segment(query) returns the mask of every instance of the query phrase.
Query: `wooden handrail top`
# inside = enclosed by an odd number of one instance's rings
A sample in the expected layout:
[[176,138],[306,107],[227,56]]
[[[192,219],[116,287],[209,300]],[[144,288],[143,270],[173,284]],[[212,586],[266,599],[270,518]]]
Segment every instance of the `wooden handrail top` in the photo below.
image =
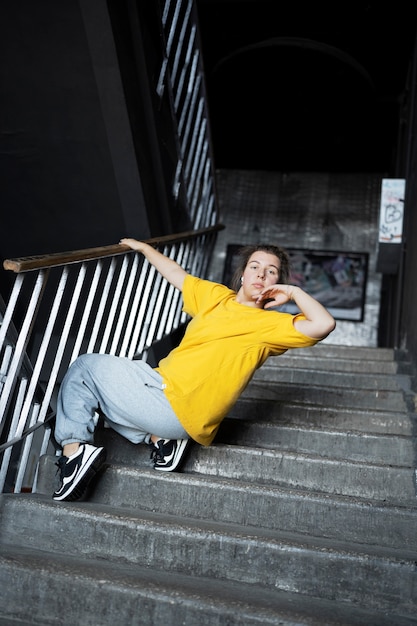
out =
[[[4,260],[3,265],[4,269],[18,273],[40,269],[44,269],[74,263],[80,263],[89,260],[108,257],[123,254],[130,250],[128,246],[120,244],[114,244],[110,245],[79,250],[24,257]],[[161,244],[175,243],[195,238],[202,235],[216,232],[225,229],[224,225],[220,224],[192,231],[188,231],[144,240],[147,243],[156,247]]]

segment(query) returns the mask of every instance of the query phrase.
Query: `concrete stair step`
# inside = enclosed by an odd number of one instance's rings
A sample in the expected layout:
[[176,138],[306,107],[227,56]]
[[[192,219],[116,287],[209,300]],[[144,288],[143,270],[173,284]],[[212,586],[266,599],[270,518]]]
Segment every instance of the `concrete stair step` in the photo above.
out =
[[[357,408],[353,408],[349,406],[332,406],[309,403],[307,398],[305,402],[297,402],[293,399],[285,399],[277,400],[258,397],[255,403],[250,397],[251,389],[247,388],[246,397],[240,398],[230,412],[229,417],[234,419],[250,421],[265,420],[282,425],[288,425],[292,426],[342,430],[359,432],[389,434],[403,436],[409,436],[415,434],[417,425],[415,418],[410,413],[403,411],[392,411]],[[257,395],[262,396],[258,389]]]
[[354,386],[349,385],[343,386],[327,386],[324,381],[322,385],[316,385],[307,379],[303,382],[294,382],[263,380],[261,375],[254,377],[241,396],[242,399],[261,400],[271,400],[277,402],[291,402],[304,403],[329,407],[347,407],[351,409],[357,409],[377,411],[408,412],[410,408],[407,403],[402,391],[398,389],[358,389]]
[[417,551],[417,502],[412,506],[396,506],[385,503],[376,504],[367,499],[328,495],[300,489],[290,489],[272,485],[262,485],[214,476],[205,476],[183,472],[173,475],[146,469],[133,469],[129,467],[111,465],[97,483],[92,498],[94,502],[122,507],[136,507],[156,512],[200,519],[208,519],[214,517],[216,521],[289,532],[350,542],[395,548],[406,546],[412,550]]
[[[394,422],[391,433],[385,414],[379,422],[373,413],[372,419],[361,425],[362,430],[336,428],[340,422],[334,423],[334,416],[320,427],[315,423],[303,423],[301,418],[299,424],[290,421],[283,423],[269,419],[226,418],[221,425],[213,444],[228,444],[269,449],[277,449],[316,455],[326,458],[410,467],[415,467],[416,445],[415,438],[411,435],[412,425],[408,418],[400,417],[400,423]],[[146,465],[149,465],[150,452],[147,446],[130,444],[109,428],[98,429],[96,436],[96,445],[103,445],[112,452],[112,457],[116,463],[137,463],[138,449],[145,449]],[[395,430],[400,430],[404,422],[409,428],[403,430],[406,434],[397,434]],[[323,420],[321,411],[317,418]],[[349,414],[343,418],[348,420]],[[351,426],[351,419],[347,425]]]
[[389,348],[384,348],[364,346],[353,346],[328,343],[326,340],[312,347],[300,349],[290,349],[282,356],[284,357],[293,355],[303,357],[325,357],[328,361],[333,360],[369,361],[390,362],[409,362],[406,352]]
[[[0,551],[0,584],[9,587],[7,597],[3,594],[0,600],[1,626],[25,626],[32,624],[55,626],[72,626],[76,624],[87,626],[110,626],[117,624],[133,626],[154,626],[159,623],[171,626],[182,624],[190,626],[258,626],[262,625],[301,626],[350,626],[410,626],[415,622],[412,617],[384,610],[367,611],[356,606],[310,597],[288,591],[272,590],[243,583],[236,583],[169,573],[126,563],[110,563],[104,560],[80,559],[73,555],[50,554],[47,559],[42,551],[24,549],[19,546],[8,546]],[[22,602],[22,595],[26,598],[37,598],[33,603]]]
[[417,593],[415,565],[417,551],[383,548],[355,544],[249,527],[202,520],[188,519],[135,509],[122,509],[89,503],[60,503],[38,496],[18,496],[2,495],[2,546],[18,545],[22,548],[42,550],[45,554],[82,555],[88,562],[92,559],[110,559],[115,563],[126,563],[180,576],[205,577],[237,584],[261,586],[266,590],[297,592],[304,596],[349,603],[368,610],[391,611],[401,606],[401,614],[405,617],[414,616],[417,609]]
[[394,504],[406,506],[411,505],[415,502],[416,496],[414,469],[406,467],[375,464],[320,457],[296,452],[282,451],[278,449],[253,448],[231,445],[216,444],[208,448],[194,446],[184,467],[188,471],[211,475],[240,479],[250,482],[259,482],[289,487],[301,488],[323,493],[366,498],[381,502],[388,501]]
[[[292,451],[279,447],[270,447],[269,442],[259,438],[260,445],[233,445],[217,442],[206,448],[193,443],[183,465],[184,471],[201,474],[207,476],[211,475],[242,480],[248,482],[274,485],[289,488],[298,488],[333,495],[341,495],[374,500],[380,502],[386,501],[401,506],[414,506],[416,502],[415,474],[414,463],[409,464],[399,455],[395,464],[390,464],[385,459],[380,463],[373,462],[366,458],[362,460],[350,460],[337,453],[333,456],[330,448],[327,458],[315,452]],[[150,468],[149,447],[142,445],[128,444],[111,429],[103,428],[98,433],[96,444],[103,445],[110,451],[109,462]],[[410,447],[397,448],[398,453],[406,451],[410,456]],[[387,440],[383,437],[383,445],[388,446]],[[308,441],[308,431],[303,438]],[[320,448],[320,436],[316,439]]]
[[[136,507],[157,512],[204,519],[214,516],[216,520],[260,527],[285,530],[349,541],[379,545],[396,548],[405,545],[417,550],[417,498],[406,504],[393,504],[389,501],[374,500],[366,493],[354,496],[331,494],[306,489],[303,485],[288,486],[266,482],[259,483],[245,481],[242,475],[237,478],[192,472],[186,469],[195,465],[195,450],[191,451],[183,472],[169,473],[155,472],[150,464],[147,446],[128,444],[123,455],[122,439],[117,436],[107,439],[108,467],[100,477],[90,499],[95,502],[122,507]],[[56,470],[54,457],[44,455],[39,469],[38,492],[50,497],[56,485]]]
[[286,426],[265,421],[229,419],[224,421],[216,438],[216,442],[236,445],[253,446],[257,447],[262,441],[262,447],[318,455],[326,458],[410,467],[414,467],[416,455],[416,439],[410,436],[340,430],[331,430]]
[[[392,350],[334,346],[323,343],[311,349],[289,351],[261,367],[221,427],[213,445],[206,449],[193,443],[181,471],[172,474],[153,471],[148,446],[131,444],[107,428],[97,428],[96,443],[108,449],[108,464],[84,503],[55,503],[50,496],[57,482],[55,457],[45,455],[40,463],[36,494],[3,494],[0,498],[0,586],[7,592],[0,595],[0,626],[4,617],[8,626],[15,624],[106,626],[111,623],[151,625],[173,618],[171,623],[204,626],[279,624],[286,626],[321,625],[410,626],[417,615],[417,504],[415,484],[415,399],[406,355]],[[100,625],[92,621],[99,613]],[[34,599],[23,603],[21,597]]]
[[414,399],[417,389],[412,390],[411,386],[417,387],[416,368],[405,353],[388,349],[370,348],[352,348],[345,346],[336,346],[319,344],[311,348],[296,350],[290,350],[278,357],[269,359],[255,375],[254,380],[275,380],[285,382],[293,382],[317,385],[323,385],[323,378],[326,386],[350,387],[355,386],[359,389],[374,389],[382,391],[396,389],[402,390]]
[[281,369],[287,368],[296,369],[305,369],[337,372],[340,373],[359,373],[389,375],[393,376],[404,369],[405,364],[401,364],[394,360],[378,359],[373,360],[369,359],[347,358],[337,358],[329,357],[319,351],[307,352],[307,349],[299,350],[289,351],[277,357],[273,357],[268,360],[265,365],[275,366]]
[[[253,378],[254,381],[263,381],[272,384],[277,384],[288,383],[305,385],[305,384],[324,387],[347,388],[354,388],[360,392],[361,390],[374,391],[397,391],[402,392],[402,388],[399,385],[399,378],[390,374],[386,374],[358,371],[350,372],[325,369],[320,369],[317,364],[315,368],[295,367],[287,367],[283,366],[282,361],[279,365],[269,362],[257,370]],[[277,357],[276,361],[281,358]]]
[[266,363],[277,363],[281,366],[310,367],[316,369],[318,363],[324,366],[317,369],[326,369],[330,371],[361,371],[379,373],[393,374],[405,372],[413,373],[412,362],[406,352],[389,348],[382,348],[347,346],[332,344],[322,342],[313,347],[300,349],[290,349],[281,356],[271,359]]

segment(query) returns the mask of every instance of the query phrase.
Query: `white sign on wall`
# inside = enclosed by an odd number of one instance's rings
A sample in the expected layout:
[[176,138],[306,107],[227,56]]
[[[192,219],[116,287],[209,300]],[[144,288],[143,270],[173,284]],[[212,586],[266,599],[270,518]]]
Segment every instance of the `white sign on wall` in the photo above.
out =
[[382,179],[380,210],[379,235],[379,243],[402,243],[405,189],[405,179]]

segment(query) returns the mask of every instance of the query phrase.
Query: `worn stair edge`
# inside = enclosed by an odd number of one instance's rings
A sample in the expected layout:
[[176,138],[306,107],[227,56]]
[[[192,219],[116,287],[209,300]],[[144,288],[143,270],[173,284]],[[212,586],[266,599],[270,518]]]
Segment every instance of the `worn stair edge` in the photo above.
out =
[[312,348],[289,350],[278,357],[271,357],[266,364],[278,367],[296,367],[319,369],[330,369],[334,371],[369,372],[390,374],[394,375],[400,373],[415,376],[415,368],[411,359],[408,354],[388,349],[388,353],[381,349],[371,349],[374,351],[369,353],[369,349],[361,350],[357,348],[342,349],[330,351],[329,347],[321,343]]
[[373,360],[357,359],[346,359],[342,358],[332,359],[330,363],[328,357],[317,354],[304,354],[304,350],[300,350],[296,353],[289,354],[288,352],[276,357],[271,357],[262,367],[274,367],[280,370],[289,368],[294,369],[319,370],[328,370],[331,364],[331,372],[348,373],[352,373],[381,374],[395,376],[401,369],[400,364],[393,360],[383,360],[377,359]]
[[[343,538],[347,541],[388,547],[417,549],[417,498],[413,507],[403,507],[382,503],[376,504],[368,499],[331,495],[298,489],[292,489],[266,484],[262,485],[231,479],[185,472],[163,473],[149,468],[148,457],[139,446],[136,468],[118,464],[109,450],[109,467],[101,474],[88,500],[93,502],[120,507],[136,507],[151,511],[208,520],[215,513],[216,520],[250,526],[284,530],[337,539]],[[56,486],[55,458],[46,455],[42,458],[39,470],[38,493],[50,497]]]
[[325,356],[332,359],[371,360],[383,360],[392,361],[397,359],[399,355],[395,349],[386,347],[354,346],[334,344],[326,340],[312,347],[302,348],[294,348],[287,351],[284,355],[294,355],[301,354],[307,356]]
[[344,430],[331,430],[285,426],[268,422],[241,420],[224,420],[216,437],[216,443],[224,443],[232,445],[257,446],[261,444],[263,448],[272,448],[308,454],[310,453],[329,458],[345,460],[411,467],[416,466],[417,452],[417,443],[414,437],[408,436],[351,432]]
[[363,409],[399,412],[408,412],[410,408],[402,391],[378,390],[361,389],[359,393],[357,389],[348,386],[344,387],[336,387],[318,386],[307,384],[299,384],[284,382],[276,382],[257,380],[254,377],[240,398],[268,400],[283,402],[289,402],[305,403],[330,407],[348,407],[352,409]]
[[333,407],[310,403],[298,403],[293,399],[277,401],[273,399],[266,400],[258,396],[255,404],[249,396],[238,399],[236,404],[231,410],[228,417],[234,419],[244,419],[277,421],[282,424],[300,425],[316,427],[344,429],[364,432],[383,433],[397,435],[412,435],[417,431],[415,418],[410,413],[403,411],[397,412],[369,409],[362,409],[347,407]]
[[338,388],[355,388],[356,390],[375,391],[401,391],[402,387],[399,383],[399,379],[400,375],[395,376],[391,375],[365,372],[341,372],[334,370],[319,369],[318,365],[313,369],[297,367],[278,367],[268,362],[255,372],[253,379],[255,381],[265,381],[271,384],[293,383],[295,384],[321,386],[328,388],[334,387]]
[[[9,615],[6,618],[4,615],[0,615],[0,626],[35,626],[40,623],[38,621],[34,622],[30,616],[26,619],[21,619],[13,617]],[[43,621],[40,626],[47,626],[50,624],[57,624],[60,622],[47,622]]]
[[366,463],[329,459],[300,453],[284,452],[275,449],[249,448],[219,444],[215,444],[209,447],[193,447],[184,469],[188,471],[243,480],[312,490],[316,492],[366,498],[376,501],[387,501],[393,504],[406,506],[415,504],[416,494],[414,469],[395,466],[388,466]]
[[19,543],[22,547],[42,549],[46,552],[84,555],[88,559],[99,558],[123,561],[178,574],[221,579],[264,586],[266,588],[298,593],[324,599],[347,600],[363,608],[391,610],[400,605],[404,607],[403,615],[411,615],[417,611],[416,552],[401,550],[391,550],[296,536],[259,529],[160,515],[143,511],[120,509],[88,503],[59,503],[39,498],[19,498],[13,497],[3,498],[2,515],[2,545],[13,545],[17,529],[10,530],[13,525],[19,529]]
[[[117,623],[132,626],[154,626],[159,623],[171,626],[182,624],[204,626],[261,626],[269,624],[276,626],[377,626],[412,626],[414,619],[401,614],[401,607],[393,611],[363,610],[346,602],[339,603],[245,585],[169,574],[120,563],[116,564],[95,560],[81,561],[73,556],[55,554],[47,555],[41,552],[12,546],[1,551],[0,584],[7,591],[0,607],[5,626],[11,625],[15,619],[26,619],[30,610],[30,624],[41,626],[72,626],[77,623],[86,626],[112,626]],[[32,601],[22,603],[22,596]]]

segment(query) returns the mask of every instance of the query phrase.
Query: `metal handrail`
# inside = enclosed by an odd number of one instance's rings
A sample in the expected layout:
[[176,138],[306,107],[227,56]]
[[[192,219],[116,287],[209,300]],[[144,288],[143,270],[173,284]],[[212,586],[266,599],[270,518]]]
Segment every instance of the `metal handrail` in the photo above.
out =
[[[3,265],[4,269],[19,273],[32,270],[49,268],[67,264],[108,257],[126,253],[130,249],[122,244],[113,244],[111,245],[91,248],[65,252],[61,252],[30,256],[4,260]],[[205,235],[214,233],[224,229],[224,225],[220,224],[190,231],[181,232],[181,233],[146,239],[146,243],[156,247],[167,244],[179,243]]]
[[[81,353],[94,352],[148,360],[154,346],[187,322],[187,316],[182,310],[182,295],[162,278],[143,256],[135,253],[125,245],[117,244],[95,248],[4,260],[4,268],[16,274],[13,288],[0,326],[0,451],[3,455],[0,467],[0,491],[36,491],[37,469],[40,456],[55,451],[50,424],[55,412],[57,390],[63,375],[73,360]],[[198,230],[146,240],[192,273],[204,277],[207,273],[217,234],[224,227],[218,224]]]

